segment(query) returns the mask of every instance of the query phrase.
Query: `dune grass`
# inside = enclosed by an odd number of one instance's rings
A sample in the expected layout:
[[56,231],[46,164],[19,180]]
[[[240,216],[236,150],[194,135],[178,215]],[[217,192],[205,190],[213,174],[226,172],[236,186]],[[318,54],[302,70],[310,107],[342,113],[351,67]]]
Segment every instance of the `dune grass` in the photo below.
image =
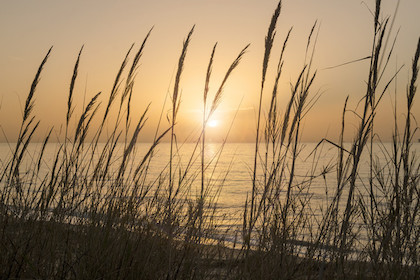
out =
[[[134,45],[130,47],[118,71],[102,116],[97,115],[101,106],[99,92],[89,101],[78,120],[74,116],[73,95],[83,48],[78,53],[70,82],[65,123],[64,141],[58,144],[53,161],[45,164],[45,151],[54,129],[49,130],[35,157],[28,149],[40,123],[33,114],[34,98],[42,71],[52,53],[52,48],[47,52],[38,69],[26,100],[20,130],[9,159],[2,159],[0,175],[0,276],[5,279],[33,278],[48,279],[342,279],[413,279],[420,274],[420,201],[419,196],[420,162],[412,148],[417,127],[413,120],[412,107],[416,96],[420,54],[420,38],[414,55],[406,97],[406,109],[403,127],[399,127],[398,115],[395,108],[392,150],[381,144],[385,161],[379,161],[373,154],[373,143],[379,140],[374,130],[375,117],[383,96],[399,73],[384,81],[383,74],[389,63],[395,43],[389,46],[386,39],[390,31],[390,17],[381,20],[381,1],[377,0],[374,12],[374,33],[366,89],[360,101],[361,108],[348,109],[348,96],[344,102],[341,130],[337,144],[325,138],[311,154],[312,167],[303,178],[295,173],[301,149],[302,122],[319,98],[320,92],[313,89],[316,72],[312,68],[318,28],[316,21],[308,35],[304,64],[291,86],[288,100],[284,105],[278,102],[279,91],[278,86],[287,52],[287,43],[293,35],[292,29],[285,35],[272,85],[269,109],[264,117],[262,99],[268,88],[267,74],[275,41],[277,20],[281,15],[281,0],[275,10],[265,40],[253,167],[251,174],[252,189],[243,205],[242,228],[233,245],[226,243],[228,235],[218,231],[221,222],[217,215],[217,197],[223,185],[213,185],[210,168],[216,168],[221,151],[207,163],[205,158],[206,124],[222,100],[224,86],[245,55],[248,46],[241,50],[227,70],[211,101],[209,87],[217,44],[213,46],[204,80],[202,127],[187,165],[180,165],[181,145],[176,137],[177,115],[181,107],[182,70],[188,63],[188,46],[193,37],[194,26],[182,44],[171,101],[171,112],[168,127],[156,129],[156,136],[141,158],[137,157],[136,143],[147,121],[148,107],[135,118],[139,120],[134,125],[130,104],[137,70],[152,29],[146,35],[127,70]],[[317,215],[311,203],[310,191],[314,180],[332,175],[334,184],[325,187],[334,192]],[[170,138],[170,150],[167,163],[156,178],[150,178],[150,165],[156,149],[165,136]],[[344,133],[347,126],[346,115],[350,112],[359,115],[358,128],[351,143],[344,143]],[[317,164],[326,145],[337,150],[336,162],[320,171]],[[364,154],[369,154],[369,182],[360,180],[361,160]],[[104,144],[99,140],[107,124],[111,129]],[[118,115],[111,125],[110,110],[117,106]],[[193,187],[196,181],[200,186],[198,193],[194,194]],[[93,119],[99,119],[99,127],[93,125]],[[78,124],[73,129],[70,124],[72,120]],[[196,162],[201,167],[197,170],[192,167]],[[49,168],[46,173],[41,170],[46,164]],[[366,242],[355,242],[363,236]],[[231,235],[238,229],[230,228]]]

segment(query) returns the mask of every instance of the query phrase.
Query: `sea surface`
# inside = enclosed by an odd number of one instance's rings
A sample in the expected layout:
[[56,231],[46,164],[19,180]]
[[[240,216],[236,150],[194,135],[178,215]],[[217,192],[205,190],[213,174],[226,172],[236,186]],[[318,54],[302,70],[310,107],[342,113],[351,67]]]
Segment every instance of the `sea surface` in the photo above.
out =
[[[219,143],[208,143],[205,147],[205,186],[213,196],[217,194],[217,215],[223,218],[225,227],[240,226],[241,220],[246,199],[251,196],[255,143],[228,143],[223,145]],[[316,149],[318,143],[302,143],[299,147],[294,169],[295,179],[293,193],[308,197],[315,216],[321,215],[331,201],[337,187],[337,176],[336,172],[338,148],[330,144],[326,143]],[[201,186],[201,160],[200,147],[193,143],[187,143],[178,146],[174,151],[173,168],[175,181],[188,169],[185,186],[189,197],[199,196]],[[168,177],[169,163],[170,143],[161,143],[156,148],[151,158],[146,182],[151,185],[156,184],[157,180]],[[392,151],[392,143],[374,143],[372,153],[376,163],[373,170],[381,170],[386,177]],[[363,195],[367,193],[370,173],[370,147],[366,146],[359,169],[358,187],[355,195]],[[21,172],[27,172],[36,167],[36,159],[42,146],[42,143],[31,143],[28,148],[28,153],[22,165]],[[49,174],[54,158],[59,148],[59,144],[50,143],[46,147],[41,168],[40,174]],[[150,148],[151,143],[138,143],[135,147],[135,152],[131,159],[129,169],[139,163]],[[11,157],[15,144],[0,143],[0,168],[4,168]],[[260,182],[264,181],[265,146],[261,143],[258,161],[257,178]],[[124,144],[117,144],[115,158],[110,164],[116,168],[123,155]],[[290,173],[292,166],[289,154],[284,171],[287,177]],[[420,143],[413,143],[412,151],[418,159],[420,152]],[[272,157],[270,151],[267,156],[267,162],[270,163]],[[375,190],[379,198],[382,194],[382,190]],[[98,148],[99,152],[103,148],[103,144],[99,144]],[[282,195],[285,195],[286,187],[282,187]],[[343,196],[346,197],[347,190],[343,189]]]

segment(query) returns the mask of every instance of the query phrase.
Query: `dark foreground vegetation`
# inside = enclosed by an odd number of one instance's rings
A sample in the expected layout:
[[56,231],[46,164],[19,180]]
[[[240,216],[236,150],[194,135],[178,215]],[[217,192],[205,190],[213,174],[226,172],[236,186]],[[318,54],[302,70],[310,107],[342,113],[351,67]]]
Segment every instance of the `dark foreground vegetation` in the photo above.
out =
[[[312,94],[312,85],[317,73],[311,68],[317,24],[311,29],[307,44],[306,62],[292,87],[288,104],[278,104],[277,85],[283,69],[284,54],[291,30],[286,34],[282,52],[277,61],[277,76],[268,90],[266,75],[276,34],[276,25],[281,9],[281,2],[274,13],[269,26],[263,55],[260,98],[254,166],[251,175],[252,189],[243,205],[242,226],[233,243],[226,241],[227,236],[235,236],[236,228],[220,233],[217,211],[217,195],[221,186],[212,185],[204,152],[206,123],[221,101],[224,86],[244,55],[247,46],[233,60],[211,101],[208,89],[216,46],[211,53],[203,93],[203,126],[196,143],[195,155],[187,166],[178,165],[177,116],[180,106],[179,92],[183,68],[193,30],[187,36],[180,56],[171,98],[170,125],[164,129],[157,127],[155,139],[142,159],[134,158],[135,144],[147,119],[147,109],[133,125],[130,103],[137,68],[150,32],[129,64],[131,48],[122,64],[101,115],[98,92],[88,103],[74,128],[70,124],[74,117],[73,91],[77,76],[81,51],[76,61],[68,95],[64,142],[59,144],[53,162],[48,162],[49,172],[43,173],[45,147],[50,140],[51,129],[34,157],[29,155],[28,148],[39,123],[32,113],[36,88],[51,51],[45,56],[36,75],[25,103],[22,123],[17,141],[12,147],[12,157],[1,160],[0,183],[0,278],[71,279],[327,279],[335,278],[360,279],[414,279],[420,275],[420,218],[419,191],[420,169],[418,156],[411,150],[417,126],[411,112],[415,96],[419,65],[420,41],[415,52],[405,96],[406,104],[404,126],[400,127],[396,111],[392,148],[385,151],[386,161],[379,162],[372,152],[375,137],[374,125],[379,103],[398,73],[386,81],[383,75],[393,51],[393,45],[385,43],[390,27],[391,18],[380,16],[381,1],[377,0],[373,16],[374,36],[365,93],[361,94],[358,108],[350,111],[345,100],[342,117],[342,128],[338,142],[323,141],[313,153],[319,153],[321,145],[331,145],[338,150],[336,162],[319,174],[309,171],[306,178],[297,177],[295,171],[300,148],[301,122],[317,99],[318,93]],[[308,194],[313,180],[323,176],[335,176],[335,186],[327,186],[334,194],[320,214],[315,216]],[[171,148],[167,166],[151,185],[149,175],[150,160],[163,137],[170,139]],[[349,112],[358,116],[358,127],[350,145],[344,145],[345,117]],[[108,124],[110,108],[116,109],[118,115],[105,143],[98,142]],[[365,153],[370,157],[369,181],[362,181],[360,176],[361,158]],[[265,116],[262,96],[269,93],[272,97]],[[200,162],[201,174],[192,174],[191,167],[195,159]],[[194,182],[198,182],[199,190],[195,196],[190,194]],[[123,143],[124,151],[116,152],[117,143]],[[97,117],[100,121],[98,127],[91,125]],[[22,164],[29,159],[31,165]]]

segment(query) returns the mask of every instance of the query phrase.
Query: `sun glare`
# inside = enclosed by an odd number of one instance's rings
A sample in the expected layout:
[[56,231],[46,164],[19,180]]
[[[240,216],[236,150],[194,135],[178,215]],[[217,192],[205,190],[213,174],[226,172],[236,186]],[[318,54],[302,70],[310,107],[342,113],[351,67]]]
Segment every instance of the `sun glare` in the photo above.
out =
[[207,124],[207,126],[211,127],[215,127],[218,126],[219,122],[216,120],[210,120]]

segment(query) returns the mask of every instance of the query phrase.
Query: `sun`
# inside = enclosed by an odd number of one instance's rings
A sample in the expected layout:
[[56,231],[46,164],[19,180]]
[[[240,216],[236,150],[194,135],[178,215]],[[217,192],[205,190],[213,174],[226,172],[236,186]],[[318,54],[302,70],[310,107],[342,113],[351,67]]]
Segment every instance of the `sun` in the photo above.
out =
[[219,125],[219,121],[217,120],[211,120],[207,123],[207,127],[208,126],[213,128],[218,126]]

